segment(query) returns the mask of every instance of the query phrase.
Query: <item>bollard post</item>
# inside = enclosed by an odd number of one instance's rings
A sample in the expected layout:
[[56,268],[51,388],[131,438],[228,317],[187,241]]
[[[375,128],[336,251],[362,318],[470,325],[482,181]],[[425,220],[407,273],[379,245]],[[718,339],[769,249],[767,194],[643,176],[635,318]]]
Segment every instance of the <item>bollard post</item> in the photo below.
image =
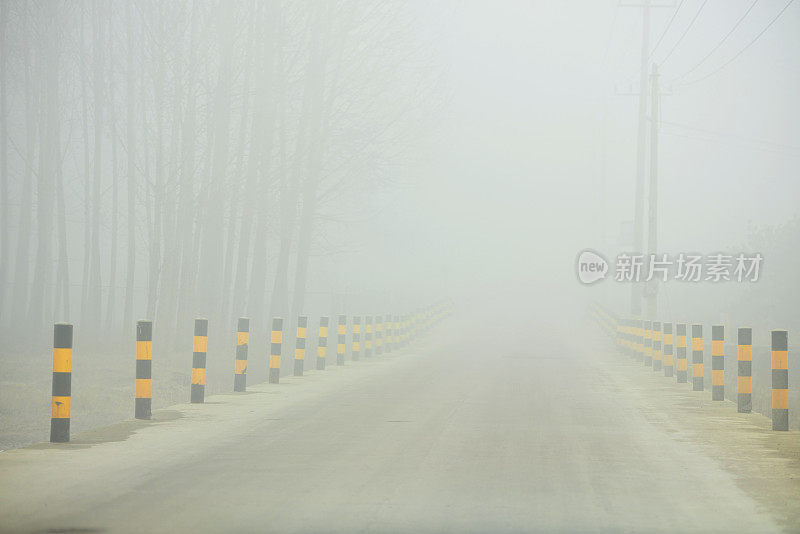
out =
[[652,322],[647,319],[644,323],[644,349],[643,364],[646,366],[652,366],[653,358],[653,347],[652,326]]
[[375,354],[378,355],[382,354],[383,350],[383,316],[376,316],[375,321]]
[[359,361],[360,357],[360,347],[361,325],[361,317],[356,315],[353,319],[352,348],[352,361]]
[[237,332],[236,345],[235,364],[234,387],[235,392],[246,392],[246,376],[248,355],[249,337],[249,318],[239,317],[237,324]]
[[750,413],[752,410],[752,329],[743,327],[738,329],[737,340],[737,362],[738,366],[737,389],[737,409],[739,413]]
[[54,443],[69,442],[70,438],[72,356],[73,332],[73,325],[66,323],[55,323],[54,328],[53,359],[53,365],[51,399],[51,417],[50,442]]
[[772,356],[772,429],[779,431],[787,431],[789,426],[789,412],[788,385],[788,333],[784,330],[773,330],[771,334]]
[[372,354],[372,345],[373,333],[372,316],[366,316],[365,319],[365,357],[369,358]]
[[324,370],[326,366],[327,346],[328,329],[329,319],[327,316],[320,317],[318,336],[318,346],[316,366],[317,370]]
[[338,319],[337,334],[337,366],[342,366],[345,364],[346,342],[346,331],[347,319],[346,315],[339,315]]
[[673,327],[672,323],[663,323],[663,368],[665,377],[672,377],[674,373],[673,337]]
[[724,326],[720,325],[712,325],[712,400],[717,401],[724,401]]
[[704,353],[703,340],[702,325],[697,324],[693,324],[691,329],[692,345],[692,367],[693,391],[704,391]]
[[623,356],[627,354],[627,318],[621,318],[619,322],[619,348],[620,352]]
[[385,315],[385,328],[384,351],[389,354],[392,350],[392,315]]
[[686,324],[677,324],[676,327],[677,342],[676,365],[676,378],[678,383],[685,383],[688,381],[687,350]]
[[644,361],[644,334],[643,321],[640,319],[636,319],[635,322],[635,359],[638,361]]
[[269,383],[279,384],[281,367],[282,337],[283,319],[279,317],[274,317],[272,323],[269,366]]
[[193,357],[193,364],[191,380],[191,403],[204,403],[204,395],[206,372],[207,342],[208,320],[203,318],[195,319],[194,330]]
[[151,414],[152,396],[151,392],[152,372],[152,322],[145,320],[138,320],[136,326],[136,367],[135,390],[135,418],[140,419],[151,419]]
[[296,336],[296,344],[294,360],[294,376],[303,376],[304,364],[308,318],[307,316],[299,316],[297,321]]
[[661,371],[662,367],[662,329],[661,323],[656,321],[652,323],[653,351],[653,357],[652,361],[653,371],[656,372]]

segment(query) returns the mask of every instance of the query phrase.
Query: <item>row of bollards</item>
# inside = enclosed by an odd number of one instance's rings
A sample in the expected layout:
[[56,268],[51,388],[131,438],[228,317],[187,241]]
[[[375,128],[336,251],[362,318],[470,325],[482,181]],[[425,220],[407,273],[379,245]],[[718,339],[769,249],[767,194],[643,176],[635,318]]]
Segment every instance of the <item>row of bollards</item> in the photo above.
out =
[[[374,317],[375,330],[373,332],[373,316],[365,316],[364,357],[373,356],[373,340],[375,356],[391,352],[393,348],[401,348],[449,314],[450,302],[444,302],[409,315],[390,315]],[[54,329],[50,442],[68,442],[70,438],[71,384],[73,336],[73,325],[65,323],[56,323]],[[150,419],[152,411],[152,352],[153,322],[148,320],[139,320],[136,328],[135,419]],[[192,369],[190,383],[190,403],[203,403],[205,395],[208,336],[208,319],[198,318],[194,323]],[[246,392],[250,320],[243,317],[237,323],[233,391]],[[283,337],[283,318],[275,317],[272,321],[268,367],[269,371],[268,382],[277,384],[280,380]],[[303,376],[308,323],[308,316],[298,316],[297,323],[294,362],[294,376]],[[326,370],[329,318],[323,315],[319,321],[316,370]],[[347,315],[339,315],[337,326],[337,366],[344,366],[347,349]],[[361,355],[361,316],[352,316],[351,359],[358,362]]]
[[[691,366],[692,390],[704,391],[704,355],[703,326],[699,324],[688,325],[684,323],[675,324],[674,363],[673,358],[673,324],[635,318],[617,319],[601,307],[595,305],[592,311],[600,326],[610,335],[614,336],[620,351],[657,372],[663,370],[664,377],[675,377],[678,383],[688,383],[687,348],[691,347]],[[789,430],[788,374],[788,334],[786,330],[772,330],[771,335],[772,402],[772,430]],[[752,328],[742,327],[737,329],[737,411],[743,413],[752,412]],[[711,329],[711,369],[712,401],[725,401],[725,366],[724,325],[713,325]],[[687,345],[687,326],[690,326],[690,344]]]

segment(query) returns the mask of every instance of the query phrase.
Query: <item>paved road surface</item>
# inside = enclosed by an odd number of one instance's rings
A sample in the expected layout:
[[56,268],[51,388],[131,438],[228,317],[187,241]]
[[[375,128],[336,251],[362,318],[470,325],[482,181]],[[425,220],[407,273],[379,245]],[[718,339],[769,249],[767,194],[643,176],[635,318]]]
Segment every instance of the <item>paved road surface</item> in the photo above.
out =
[[482,330],[455,317],[415,349],[283,381],[279,386],[255,385],[247,395],[214,395],[206,405],[182,405],[158,412],[155,422],[128,422],[80,436],[76,443],[58,447],[46,444],[0,454],[0,532],[81,529],[116,532],[352,532],[685,531],[768,532],[777,529],[772,517],[738,486],[736,480],[695,443],[677,437],[640,407],[641,398],[609,380],[602,372],[605,357],[596,350],[600,336],[594,330],[584,344],[524,328]]

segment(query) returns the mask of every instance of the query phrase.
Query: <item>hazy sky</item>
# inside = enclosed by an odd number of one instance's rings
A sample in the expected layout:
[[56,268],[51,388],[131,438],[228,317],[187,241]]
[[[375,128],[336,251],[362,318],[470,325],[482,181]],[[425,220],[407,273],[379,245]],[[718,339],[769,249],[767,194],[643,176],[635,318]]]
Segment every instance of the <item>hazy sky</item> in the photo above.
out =
[[[509,279],[529,288],[536,279],[563,275],[563,281],[575,279],[571,269],[575,253],[584,246],[614,252],[621,221],[633,219],[637,98],[615,95],[615,88],[636,90],[641,33],[641,9],[617,7],[617,0],[573,2],[457,2],[436,19],[443,41],[442,60],[453,94],[438,134],[430,143],[422,165],[413,174],[417,187],[409,188],[385,214],[385,225],[414,237],[401,239],[403,256],[412,248],[423,273],[448,273],[451,287],[513,287]],[[670,82],[693,67],[721,40],[752,2],[710,0],[662,68],[662,81],[670,95],[662,97],[662,120],[695,128],[662,124],[660,143],[660,249],[671,252],[698,250],[709,253],[745,241],[748,219],[758,225],[780,223],[793,216],[800,189],[796,171],[800,158],[800,110],[796,97],[800,88],[800,4],[795,4],[753,45],[726,68],[702,82],[682,87]],[[785,6],[784,0],[759,2],[729,40],[683,81],[712,72],[739,51]],[[685,0],[654,55],[657,62],[666,57],[703,3],[699,0]],[[661,35],[675,9],[655,9],[652,22],[651,49]],[[601,164],[603,113],[606,117],[607,164],[603,194]],[[595,221],[604,194],[606,209],[602,228]]]

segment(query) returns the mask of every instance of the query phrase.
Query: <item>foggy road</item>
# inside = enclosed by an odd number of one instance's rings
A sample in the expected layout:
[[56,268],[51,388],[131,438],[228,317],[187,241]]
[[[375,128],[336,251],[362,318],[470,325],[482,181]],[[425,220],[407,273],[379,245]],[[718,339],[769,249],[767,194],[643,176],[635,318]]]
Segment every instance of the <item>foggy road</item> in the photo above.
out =
[[71,444],[45,445],[0,453],[0,530],[9,532],[72,528],[119,532],[287,532],[420,531],[477,532],[522,531],[778,531],[774,521],[704,449],[663,423],[667,416],[649,411],[640,391],[625,386],[625,371],[613,378],[607,370],[614,356],[599,350],[600,334],[592,329],[582,341],[566,341],[556,332],[531,332],[518,325],[481,331],[475,324],[454,317],[411,349],[285,380],[280,385],[253,385],[247,394],[214,395],[203,405],[182,405],[156,412],[152,422],[129,422],[77,436]]

